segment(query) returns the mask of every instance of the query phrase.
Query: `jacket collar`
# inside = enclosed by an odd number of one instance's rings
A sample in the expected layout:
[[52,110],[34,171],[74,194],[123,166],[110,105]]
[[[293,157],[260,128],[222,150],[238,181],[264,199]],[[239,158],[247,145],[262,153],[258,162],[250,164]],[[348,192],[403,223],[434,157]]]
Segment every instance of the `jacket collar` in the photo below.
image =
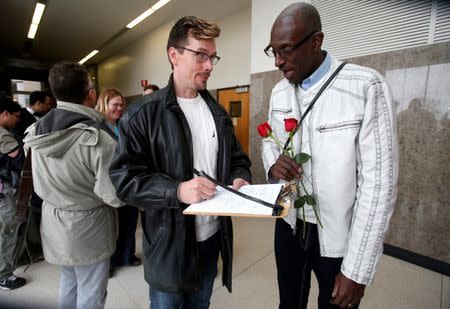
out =
[[[170,109],[175,108],[179,108],[179,104],[178,104],[174,86],[173,77],[173,72],[170,77],[167,86],[163,89],[166,91],[166,95],[164,96],[164,100],[163,102],[165,107]],[[202,96],[205,101],[210,109],[213,116],[217,116],[222,115],[221,110],[216,101],[207,90],[201,90],[197,92]]]
[[103,118],[102,114],[101,114],[92,108],[79,104],[63,101],[57,101],[57,106],[62,109],[82,114],[94,120],[98,123],[100,123],[101,122]]

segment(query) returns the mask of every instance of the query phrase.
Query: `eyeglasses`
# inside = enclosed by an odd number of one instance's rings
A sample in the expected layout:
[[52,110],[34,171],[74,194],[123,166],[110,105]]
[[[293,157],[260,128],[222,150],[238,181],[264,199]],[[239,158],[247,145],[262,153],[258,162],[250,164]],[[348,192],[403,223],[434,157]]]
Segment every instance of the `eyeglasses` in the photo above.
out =
[[217,63],[220,59],[220,57],[216,55],[209,56],[207,53],[193,50],[185,47],[177,47],[177,48],[189,51],[195,53],[195,55],[197,62],[201,63],[205,63],[208,60],[210,60],[212,64],[213,65],[217,64]]
[[311,37],[317,33],[318,32],[312,32],[307,36],[299,42],[294,45],[290,47],[285,47],[278,50],[277,49],[273,49],[272,46],[268,45],[264,50],[264,52],[268,57],[275,58],[277,53],[279,57],[286,57],[292,55],[293,52],[303,44]]
[[112,104],[109,102],[108,101],[108,106],[109,106],[114,109],[121,108],[123,109],[125,106],[125,104],[121,103],[116,103]]

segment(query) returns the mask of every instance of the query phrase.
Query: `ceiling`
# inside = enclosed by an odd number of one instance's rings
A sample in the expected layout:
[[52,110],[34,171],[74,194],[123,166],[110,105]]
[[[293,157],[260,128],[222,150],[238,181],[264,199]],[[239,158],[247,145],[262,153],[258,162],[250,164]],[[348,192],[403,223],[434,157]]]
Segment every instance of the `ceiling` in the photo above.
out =
[[121,49],[125,48],[146,33],[169,21],[174,21],[182,16],[191,15],[217,20],[234,13],[251,7],[251,0],[172,0],[135,27],[129,30],[125,27],[129,22],[156,3],[159,0],[47,0],[45,10],[34,40],[27,39],[27,34],[34,11],[36,0],[0,0],[1,19],[0,17],[0,38],[2,58],[7,60],[10,65],[30,64],[45,66],[61,60],[79,61],[94,49],[100,49],[99,53],[85,64],[97,63],[111,56]]

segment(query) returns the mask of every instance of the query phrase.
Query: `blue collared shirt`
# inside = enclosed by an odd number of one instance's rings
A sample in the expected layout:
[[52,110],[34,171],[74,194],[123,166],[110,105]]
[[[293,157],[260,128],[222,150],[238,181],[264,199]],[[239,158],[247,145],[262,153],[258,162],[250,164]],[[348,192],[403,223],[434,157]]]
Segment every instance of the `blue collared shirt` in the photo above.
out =
[[307,78],[301,83],[299,85],[303,90],[307,90],[322,79],[325,76],[329,70],[331,65],[331,58],[329,54],[327,53],[325,58],[321,65]]

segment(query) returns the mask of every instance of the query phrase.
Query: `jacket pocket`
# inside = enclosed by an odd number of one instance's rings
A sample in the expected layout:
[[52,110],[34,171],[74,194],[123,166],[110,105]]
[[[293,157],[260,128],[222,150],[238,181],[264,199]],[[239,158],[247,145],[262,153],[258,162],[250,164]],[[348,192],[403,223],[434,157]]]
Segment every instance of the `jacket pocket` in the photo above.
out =
[[288,114],[292,113],[292,108],[287,108],[280,106],[275,106],[272,108],[272,112],[274,113],[283,114]]
[[331,131],[348,129],[353,128],[358,128],[361,126],[362,120],[349,120],[351,121],[346,121],[330,124],[325,124],[319,126],[315,129],[321,133],[325,133]]
[[155,207],[153,208],[148,208],[145,210],[145,214],[142,218],[143,234],[148,245],[148,249],[151,250],[156,246],[163,236],[165,231],[165,218],[167,211],[164,207]]

